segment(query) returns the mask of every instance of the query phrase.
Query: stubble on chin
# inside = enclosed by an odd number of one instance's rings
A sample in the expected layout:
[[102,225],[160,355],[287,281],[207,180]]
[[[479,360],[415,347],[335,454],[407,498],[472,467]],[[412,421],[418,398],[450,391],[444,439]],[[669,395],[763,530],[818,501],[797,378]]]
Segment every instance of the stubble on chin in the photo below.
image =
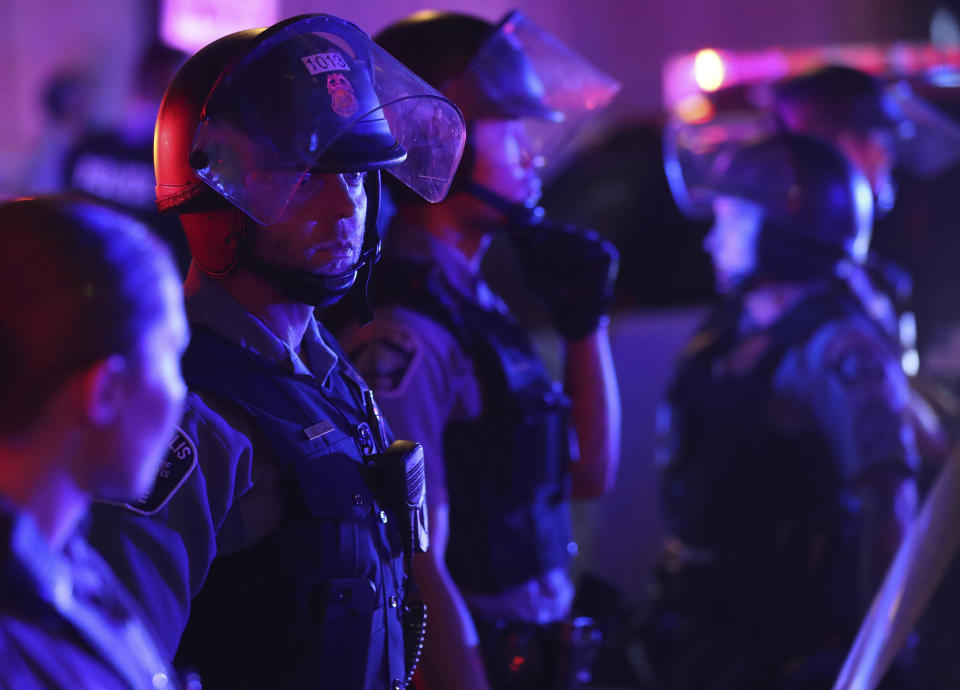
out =
[[316,275],[331,277],[343,274],[356,269],[358,259],[344,260],[332,261],[315,271]]
[[[361,247],[352,247],[348,255],[327,260],[321,265],[307,263],[306,270],[316,275],[323,276],[335,276],[349,271],[356,268],[360,258],[361,252]],[[319,253],[324,254],[321,250]]]

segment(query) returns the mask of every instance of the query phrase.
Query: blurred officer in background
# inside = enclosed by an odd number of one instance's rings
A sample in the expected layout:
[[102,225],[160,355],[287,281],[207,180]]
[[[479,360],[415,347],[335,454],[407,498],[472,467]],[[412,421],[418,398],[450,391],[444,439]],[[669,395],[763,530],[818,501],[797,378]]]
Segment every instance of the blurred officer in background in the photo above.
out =
[[181,290],[170,254],[139,222],[104,207],[76,198],[51,196],[0,203],[0,438],[0,688],[173,688],[174,679],[135,602],[101,558],[76,531],[94,497],[122,502],[149,491],[183,405],[185,389],[178,365],[188,337]]
[[139,61],[134,76],[133,92],[119,122],[110,128],[98,128],[87,131],[66,154],[60,172],[62,189],[77,191],[109,203],[144,222],[171,247],[183,276],[191,260],[187,244],[176,218],[162,215],[157,211],[154,192],[153,149],[154,128],[161,99],[168,84],[187,57],[182,52],[154,42],[147,47]]
[[[807,132],[831,142],[869,179],[876,203],[875,212],[882,215],[893,209],[896,193],[892,172],[898,165],[915,177],[932,178],[956,163],[956,124],[914,95],[903,83],[887,89],[876,79],[852,68],[831,66],[779,83],[774,90],[774,105],[778,121],[791,131]],[[877,320],[901,346],[904,369],[910,377],[910,417],[922,463],[921,488],[930,484],[940,471],[957,439],[957,397],[939,382],[922,373],[917,346],[918,325],[914,317],[913,279],[901,265],[871,252],[865,271],[851,271],[848,280],[861,292]],[[918,627],[922,635],[912,637],[907,649],[913,658],[920,688],[953,687],[960,678],[960,658],[953,652],[960,629],[955,612],[960,596],[960,564],[955,564]],[[929,327],[942,329],[942,319],[953,320],[948,308],[938,312],[942,291],[937,272],[953,270],[929,257],[921,265],[926,275],[917,275],[929,285],[922,308],[929,319],[920,323],[927,344],[938,339],[936,331],[931,338]],[[910,236],[919,229],[906,224],[899,235],[886,237],[885,249],[899,259],[911,256]]]
[[812,135],[831,142],[867,179],[875,200],[875,216],[888,212],[893,206],[896,194],[892,173],[896,163],[898,130],[905,118],[897,103],[875,78],[850,67],[831,65],[777,84],[774,88],[774,109],[778,120],[787,131]]
[[818,138],[782,134],[720,154],[703,188],[688,191],[702,205],[712,206],[716,221],[703,246],[713,259],[722,300],[684,349],[659,420],[663,436],[661,501],[668,530],[650,631],[651,651],[666,688],[699,690],[826,687],[835,675],[847,646],[915,507],[918,461],[908,417],[908,386],[894,346],[841,276],[844,264],[862,265],[869,249],[873,206],[868,181],[841,154]]
[[[395,197],[399,211],[389,229],[384,265],[372,283],[377,322],[341,334],[345,347],[377,393],[394,428],[423,442],[428,462],[431,552],[416,564],[417,579],[432,614],[422,674],[428,688],[570,688],[585,665],[575,658],[594,633],[567,621],[574,593],[569,567],[576,548],[571,532],[569,499],[601,496],[614,483],[619,453],[619,400],[606,328],[618,258],[615,249],[592,232],[549,222],[538,207],[543,156],[588,116],[603,109],[620,86],[522,14],[514,11],[497,24],[461,14],[422,12],[390,26],[377,37],[378,43],[458,104],[468,120],[468,144],[451,196],[432,208],[400,190]],[[528,336],[483,279],[479,266],[494,233],[505,232],[512,240],[529,286],[543,299],[566,346],[565,387],[551,379]]]
[[[891,211],[897,196],[892,170],[902,162],[915,176],[926,177],[936,175],[956,160],[955,147],[948,135],[952,124],[937,116],[928,104],[919,99],[903,83],[895,89],[887,89],[875,78],[850,67],[832,65],[784,81],[774,86],[774,110],[777,121],[785,130],[819,137],[835,146],[868,180],[875,200],[874,221]],[[913,311],[913,281],[909,273],[897,262],[872,252],[863,268],[851,270],[848,279],[852,287],[860,292],[869,312],[900,346],[905,370],[910,377],[918,374],[917,326]],[[914,379],[911,389],[911,415],[921,456],[937,470],[949,454],[950,440],[940,418],[945,410],[936,410],[931,401],[942,399],[943,391],[934,391],[928,381]]]
[[426,549],[422,452],[419,444],[392,441],[368,388],[313,316],[314,308],[341,300],[357,286],[354,314],[366,318],[365,287],[380,247],[376,226],[381,170],[387,170],[430,201],[444,197],[464,145],[463,119],[456,107],[390,57],[354,25],[330,15],[297,16],[270,27],[231,34],[203,48],[186,63],[169,86],[158,116],[156,145],[157,202],[160,209],[178,213],[194,256],[185,287],[192,337],[183,365],[188,387],[187,410],[153,493],[125,507],[97,510],[92,538],[143,604],[171,656],[179,645],[178,664],[199,669],[209,688],[405,688],[422,632],[423,612],[408,601],[412,553]]
[[56,71],[45,81],[39,106],[43,114],[41,131],[26,158],[24,168],[16,187],[18,193],[31,195],[62,191],[62,171],[66,155],[91,124],[93,107],[96,101],[94,79],[83,71],[70,68]]

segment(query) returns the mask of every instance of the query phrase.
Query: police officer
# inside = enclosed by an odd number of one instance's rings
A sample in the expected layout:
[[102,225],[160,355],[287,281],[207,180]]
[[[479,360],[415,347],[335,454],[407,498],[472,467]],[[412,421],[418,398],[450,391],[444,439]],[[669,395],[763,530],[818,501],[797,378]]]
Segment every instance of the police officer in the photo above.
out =
[[159,241],[132,219],[99,205],[69,197],[41,197],[0,203],[0,434],[0,688],[174,688],[175,679],[133,598],[76,529],[94,497],[123,501],[148,491],[182,408],[185,390],[178,362],[188,339],[182,296],[173,262]]
[[686,689],[821,687],[833,679],[846,646],[915,507],[917,456],[907,416],[908,386],[894,347],[837,271],[844,263],[863,264],[870,241],[872,207],[869,183],[832,147],[817,138],[781,134],[721,156],[705,186],[693,194],[712,203],[716,222],[703,245],[713,260],[723,303],[714,308],[682,352],[661,418],[663,434],[661,499],[669,534],[657,582],[659,592],[650,637],[651,650],[666,687]]
[[[377,42],[458,103],[468,120],[468,146],[452,194],[444,203],[429,207],[405,194],[397,194],[398,212],[390,227],[384,264],[372,283],[377,322],[341,335],[347,350],[378,394],[394,429],[422,440],[428,459],[431,552],[417,564],[417,579],[432,614],[422,672],[428,688],[571,688],[574,665],[558,670],[556,661],[569,657],[557,641],[574,597],[569,565],[576,549],[570,533],[569,499],[602,495],[613,484],[618,458],[619,402],[606,328],[617,258],[615,250],[592,233],[548,222],[536,206],[540,191],[539,165],[550,141],[562,140],[588,114],[604,107],[619,86],[517,11],[495,24],[467,15],[423,12],[393,25],[377,36]],[[494,233],[506,231],[515,243],[528,283],[545,301],[566,344],[566,387],[552,381],[528,336],[483,279],[479,266]]]
[[179,51],[154,42],[144,52],[139,61],[134,77],[134,91],[120,121],[113,127],[101,127],[89,130],[67,151],[60,169],[60,188],[86,194],[109,203],[141,220],[169,245],[184,276],[189,265],[190,256],[186,241],[175,217],[159,215],[155,203],[153,161],[153,132],[160,101],[168,84],[187,56]]
[[144,605],[171,655],[178,649],[178,663],[198,669],[209,688],[404,688],[422,621],[410,600],[409,560],[424,548],[422,452],[418,444],[392,441],[367,386],[313,315],[314,307],[339,301],[355,286],[363,289],[380,247],[375,225],[381,169],[398,176],[424,197],[437,201],[446,191],[463,147],[463,119],[456,107],[400,65],[354,25],[330,15],[302,15],[269,27],[231,34],[205,47],[188,61],[169,86],[158,116],[156,145],[157,198],[160,209],[178,213],[194,257],[184,289],[193,336],[183,364],[189,391],[185,414],[152,494],[121,509],[98,509],[92,537]]
[[[876,201],[875,218],[891,211],[897,197],[892,171],[897,165],[916,176],[932,178],[956,161],[956,133],[949,137],[950,118],[936,118],[937,111],[901,86],[895,91],[886,88],[875,78],[849,67],[829,66],[778,84],[774,90],[774,105],[778,121],[791,131],[810,133],[834,144],[868,179]],[[921,486],[930,484],[947,461],[955,441],[955,400],[940,384],[922,373],[917,346],[917,324],[913,314],[913,280],[909,273],[898,264],[873,252],[864,271],[851,271],[850,277],[872,306],[873,315],[900,345],[906,371],[910,374],[910,417],[922,463]],[[937,683],[954,683],[960,672],[952,644],[958,633],[953,601],[960,596],[957,585],[960,575],[953,573],[938,595],[938,601],[927,613],[912,644],[916,677],[927,674],[918,686],[934,688]],[[952,274],[953,268],[948,261],[941,265],[929,256],[915,265],[924,269],[916,276],[926,287],[916,305],[930,318],[925,325],[936,325],[944,275]],[[910,255],[916,248],[903,244],[910,228],[892,226],[901,233],[880,238],[882,252]],[[925,331],[927,344],[938,340]],[[909,207],[905,217],[912,218]]]
[[[955,147],[948,135],[946,122],[926,122],[916,111],[930,108],[901,84],[899,101],[875,77],[846,66],[830,65],[776,84],[773,91],[773,106],[776,121],[784,130],[819,137],[835,146],[868,180],[875,200],[874,221],[892,211],[896,197],[893,169],[904,161],[915,173],[929,177],[936,173],[937,166],[945,167],[956,157],[951,152]],[[863,270],[850,274],[851,283],[858,286],[876,319],[904,351],[902,358],[909,375],[916,375],[919,365],[912,300],[913,282],[909,273],[895,262],[872,253]],[[938,466],[949,451],[947,440],[934,411],[926,400],[915,394],[913,398],[915,428],[925,455],[936,456]],[[932,164],[934,169],[921,169],[918,154],[909,146],[902,132],[913,132],[913,139],[927,138],[940,144],[941,158]],[[910,117],[902,104],[909,106],[915,117]]]
[[[878,80],[858,70],[846,66],[830,65],[776,84],[773,91],[773,105],[776,121],[784,130],[819,137],[835,146],[868,180],[875,201],[874,216],[875,220],[889,212],[895,203],[896,192],[892,174],[897,161],[899,130],[910,125],[899,105]],[[912,287],[904,270],[873,255],[868,265],[877,288],[891,301],[876,307],[877,318],[894,337],[898,337],[895,307],[905,308]],[[904,284],[905,289],[897,290],[897,284]],[[915,341],[906,345],[913,349]]]
[[831,65],[774,85],[774,109],[778,120],[787,131],[813,135],[831,142],[866,176],[876,202],[876,214],[890,211],[896,199],[892,173],[896,160],[898,129],[904,121],[904,115],[896,102],[877,80],[861,71],[840,65]]

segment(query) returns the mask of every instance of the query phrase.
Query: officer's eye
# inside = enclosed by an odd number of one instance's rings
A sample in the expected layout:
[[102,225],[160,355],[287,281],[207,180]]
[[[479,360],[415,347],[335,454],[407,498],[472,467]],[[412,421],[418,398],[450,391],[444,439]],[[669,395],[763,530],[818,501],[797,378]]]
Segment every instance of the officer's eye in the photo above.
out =
[[367,173],[359,172],[354,172],[352,173],[344,173],[343,177],[347,184],[354,187],[361,185],[364,181]]

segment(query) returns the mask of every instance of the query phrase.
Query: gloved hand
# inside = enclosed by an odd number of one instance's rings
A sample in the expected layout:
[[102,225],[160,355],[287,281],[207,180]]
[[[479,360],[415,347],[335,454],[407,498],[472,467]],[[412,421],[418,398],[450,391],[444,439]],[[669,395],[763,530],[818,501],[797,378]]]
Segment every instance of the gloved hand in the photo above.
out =
[[554,326],[567,339],[579,339],[594,331],[604,322],[613,302],[614,288],[619,262],[619,253],[612,243],[601,238],[595,231],[545,220],[535,225],[514,225],[508,231],[508,235],[516,250],[527,284],[546,304],[551,313]]

